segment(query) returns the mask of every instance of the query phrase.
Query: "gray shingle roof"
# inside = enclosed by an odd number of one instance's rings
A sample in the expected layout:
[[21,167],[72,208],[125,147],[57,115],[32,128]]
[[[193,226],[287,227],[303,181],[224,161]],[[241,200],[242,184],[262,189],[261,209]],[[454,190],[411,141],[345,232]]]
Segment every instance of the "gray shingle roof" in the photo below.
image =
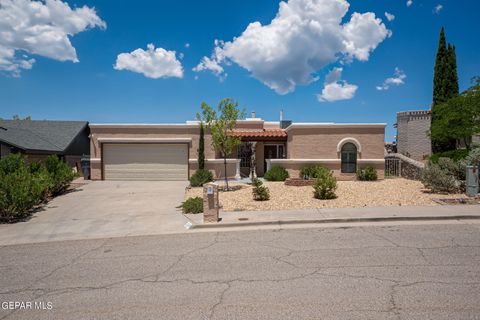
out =
[[0,120],[0,140],[6,143],[17,147],[24,150],[46,151],[57,152],[64,152],[73,140],[85,127],[88,123],[85,121],[61,121],[39,120]]

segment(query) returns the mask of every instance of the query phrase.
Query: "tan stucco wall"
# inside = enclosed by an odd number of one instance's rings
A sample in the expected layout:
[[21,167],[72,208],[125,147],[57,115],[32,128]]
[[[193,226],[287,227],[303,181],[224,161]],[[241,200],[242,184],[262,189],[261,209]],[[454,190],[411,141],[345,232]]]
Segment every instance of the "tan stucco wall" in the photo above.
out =
[[[300,178],[300,171],[303,166],[310,164],[319,164],[333,171],[333,175],[343,181],[343,177],[350,177],[353,179],[355,178],[355,174],[341,174],[341,162],[313,162],[309,163],[303,162],[286,162],[284,163],[274,164],[284,167],[288,172],[290,178]],[[362,162],[357,164],[357,168],[363,168],[367,166],[373,166],[377,171],[378,179],[384,179],[384,162]]]
[[362,151],[359,155],[359,159],[380,159],[384,158],[384,127],[377,127],[357,128],[353,127],[341,128],[330,127],[324,128],[293,128],[288,131],[287,150],[287,158],[296,159],[339,159],[339,155],[337,152],[337,145],[342,139],[351,137],[359,141],[361,145]]
[[[221,163],[217,162],[213,163],[209,163],[208,160],[205,163],[205,169],[209,170],[213,175],[214,179],[224,179],[225,175],[224,176],[224,171],[225,171],[223,162]],[[236,163],[232,163],[231,162],[227,163],[227,170],[228,178],[234,179],[233,178],[235,177],[236,173]],[[198,166],[197,162],[191,162],[189,166],[189,176],[191,176],[195,171],[198,167]]]

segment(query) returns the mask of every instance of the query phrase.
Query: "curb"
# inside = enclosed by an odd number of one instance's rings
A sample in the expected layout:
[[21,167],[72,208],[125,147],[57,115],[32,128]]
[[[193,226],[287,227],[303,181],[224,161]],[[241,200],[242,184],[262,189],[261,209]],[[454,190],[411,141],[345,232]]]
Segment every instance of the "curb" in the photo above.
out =
[[319,224],[342,223],[376,222],[401,221],[431,221],[454,220],[480,219],[480,215],[452,215],[448,216],[419,216],[409,217],[405,216],[387,217],[357,218],[341,218],[321,219],[299,220],[284,220],[268,221],[248,222],[207,224],[193,224],[187,229],[213,229],[222,228],[239,227],[258,226],[279,225],[277,226],[295,224]]

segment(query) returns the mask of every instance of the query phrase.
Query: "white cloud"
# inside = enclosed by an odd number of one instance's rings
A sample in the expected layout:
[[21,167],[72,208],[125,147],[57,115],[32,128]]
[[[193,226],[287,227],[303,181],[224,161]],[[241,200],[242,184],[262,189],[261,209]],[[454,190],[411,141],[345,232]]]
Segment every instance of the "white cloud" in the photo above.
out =
[[438,14],[442,11],[443,7],[443,5],[439,4],[436,6],[435,5],[433,12],[437,14]]
[[148,44],[146,51],[140,48],[135,50],[130,53],[120,53],[117,57],[117,59],[113,69],[120,70],[128,70],[134,72],[141,73],[147,77],[156,79],[161,78],[174,77],[183,78],[183,68],[179,60],[176,59],[176,51],[168,51],[162,48],[155,48],[153,44]]
[[335,68],[326,76],[325,80],[324,87],[321,94],[318,94],[317,97],[320,102],[332,102],[342,100],[348,100],[353,98],[358,88],[357,85],[350,84],[343,80],[341,80],[341,74],[344,68]]
[[380,91],[384,91],[389,89],[391,85],[395,85],[397,86],[402,85],[404,84],[407,77],[405,73],[397,67],[395,69],[394,76],[386,79],[383,83],[382,85],[376,87],[376,89]]
[[388,21],[392,21],[395,20],[395,15],[391,14],[392,13],[385,12],[385,17],[386,17]]
[[413,4],[413,0],[408,0],[406,3],[407,7],[409,7]]
[[184,46],[185,48],[189,48],[190,47],[190,43],[185,43]]
[[60,61],[66,61],[79,62],[76,52],[70,41],[70,37],[76,34],[95,27],[106,28],[106,24],[96,13],[95,9],[85,6],[73,9],[66,3],[59,0],[34,1],[26,0],[0,0],[0,71],[4,71],[14,76],[19,76],[22,69],[31,69],[36,60],[28,55],[37,55]]
[[201,62],[195,67],[194,71],[210,70],[219,77],[225,73],[222,64],[227,64],[232,61],[250,72],[252,76],[280,94],[284,94],[294,91],[297,85],[305,85],[319,79],[313,74],[326,66],[338,60],[351,61],[355,58],[362,61],[368,60],[371,52],[386,38],[392,34],[380,19],[370,12],[362,14],[354,12],[349,20],[345,24],[341,24],[349,8],[349,3],[345,0],[290,0],[286,2],[280,2],[279,9],[276,16],[269,24],[263,25],[259,22],[250,23],[240,36],[236,37],[231,41],[216,41],[212,56],[202,58]]

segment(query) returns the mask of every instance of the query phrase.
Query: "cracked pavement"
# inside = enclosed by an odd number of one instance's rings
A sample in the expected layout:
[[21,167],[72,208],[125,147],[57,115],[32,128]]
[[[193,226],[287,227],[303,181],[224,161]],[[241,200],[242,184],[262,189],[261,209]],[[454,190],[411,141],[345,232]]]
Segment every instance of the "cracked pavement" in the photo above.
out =
[[329,228],[281,229],[211,233],[199,233],[55,242],[0,247],[0,301],[40,301],[53,303],[53,310],[0,310],[0,319],[436,319],[480,319],[480,223],[466,221],[454,224],[431,224]]

